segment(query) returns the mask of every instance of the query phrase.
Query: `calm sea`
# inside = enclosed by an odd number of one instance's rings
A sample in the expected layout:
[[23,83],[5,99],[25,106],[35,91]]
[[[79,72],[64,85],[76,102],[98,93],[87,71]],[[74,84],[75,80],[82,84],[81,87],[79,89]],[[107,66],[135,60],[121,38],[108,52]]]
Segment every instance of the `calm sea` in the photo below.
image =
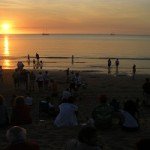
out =
[[[115,58],[119,58],[120,62],[119,71],[122,73],[131,73],[133,64],[136,64],[137,68],[137,73],[142,74],[150,74],[150,36],[113,35],[62,35],[64,34],[54,35],[0,35],[0,65],[2,65],[4,69],[14,69],[18,60],[23,61],[26,68],[33,68],[32,61],[35,56],[35,52],[39,54],[44,65],[43,69],[65,69],[69,67],[70,69],[75,70],[95,71],[105,73],[107,72],[107,59],[110,58],[112,59],[112,73],[116,72],[115,71],[115,67],[114,62],[115,62]],[[27,55],[29,54],[31,58],[31,62],[29,65],[27,62]],[[74,55],[74,63],[72,63],[71,58],[72,55]]]

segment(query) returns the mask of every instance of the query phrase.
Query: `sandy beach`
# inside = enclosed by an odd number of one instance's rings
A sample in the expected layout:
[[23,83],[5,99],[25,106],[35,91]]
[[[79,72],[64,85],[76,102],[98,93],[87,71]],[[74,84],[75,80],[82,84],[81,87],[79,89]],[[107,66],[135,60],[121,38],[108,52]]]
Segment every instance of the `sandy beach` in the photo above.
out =
[[[143,95],[142,86],[145,81],[145,77],[150,77],[150,75],[136,75],[134,80],[129,76],[116,76],[109,74],[100,74],[93,72],[80,71],[81,78],[87,83],[87,88],[81,88],[78,92],[80,98],[76,102],[79,108],[79,114],[78,119],[80,125],[76,127],[70,128],[57,128],[53,126],[52,122],[49,118],[43,117],[45,118],[39,118],[38,106],[38,102],[43,99],[43,97],[49,94],[49,92],[45,92],[39,93],[38,90],[31,93],[34,100],[34,104],[32,109],[33,123],[30,125],[23,126],[27,129],[29,139],[33,139],[39,143],[41,150],[58,150],[62,149],[66,141],[71,138],[76,138],[78,132],[81,127],[81,125],[85,122],[87,117],[90,117],[92,111],[94,107],[98,105],[98,96],[102,94],[106,94],[109,100],[112,100],[112,98],[116,98],[122,105],[127,99],[136,100],[138,97],[142,104],[143,99]],[[129,133],[122,131],[120,126],[117,123],[115,119],[112,128],[106,131],[98,131],[99,143],[101,145],[103,145],[104,150],[135,150],[135,144],[140,138],[149,137],[150,139],[150,112],[149,108],[141,107],[140,110],[140,119],[139,117],[141,127],[139,131],[134,133]],[[10,101],[13,94],[21,95],[25,95],[26,91],[24,88],[17,90],[15,90],[13,83],[12,76],[13,70],[4,70],[3,75],[3,83],[0,83],[0,93],[5,97],[8,108],[10,108]],[[59,92],[61,95],[62,91],[69,85],[66,82],[66,72],[62,70],[49,71],[50,77],[56,79],[59,85]],[[0,149],[6,146],[7,141],[5,137],[6,129],[0,129]]]

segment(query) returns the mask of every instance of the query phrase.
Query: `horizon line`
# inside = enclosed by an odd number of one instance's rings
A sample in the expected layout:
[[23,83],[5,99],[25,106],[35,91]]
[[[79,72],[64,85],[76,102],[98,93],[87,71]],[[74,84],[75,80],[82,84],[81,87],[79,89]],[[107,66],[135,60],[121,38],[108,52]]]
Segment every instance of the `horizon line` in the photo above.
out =
[[[119,35],[134,36],[150,36],[150,34],[133,34],[119,33],[47,33],[48,35],[46,36],[55,35],[108,35],[112,36]],[[44,33],[18,33],[14,34],[16,33],[11,33],[7,34],[3,33],[1,34],[0,32],[0,35],[41,35]]]

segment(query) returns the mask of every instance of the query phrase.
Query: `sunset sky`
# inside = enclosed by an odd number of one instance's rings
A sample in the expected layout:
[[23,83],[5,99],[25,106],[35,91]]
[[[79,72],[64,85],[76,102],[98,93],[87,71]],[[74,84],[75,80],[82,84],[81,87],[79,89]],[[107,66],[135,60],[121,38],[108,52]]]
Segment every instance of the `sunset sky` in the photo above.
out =
[[[94,33],[99,34],[103,33],[134,34],[150,34],[150,0],[0,0],[0,33],[4,33],[6,32],[14,34],[17,33],[40,33],[44,32],[55,33]],[[9,30],[5,31],[1,26],[5,23],[9,24],[10,26]]]

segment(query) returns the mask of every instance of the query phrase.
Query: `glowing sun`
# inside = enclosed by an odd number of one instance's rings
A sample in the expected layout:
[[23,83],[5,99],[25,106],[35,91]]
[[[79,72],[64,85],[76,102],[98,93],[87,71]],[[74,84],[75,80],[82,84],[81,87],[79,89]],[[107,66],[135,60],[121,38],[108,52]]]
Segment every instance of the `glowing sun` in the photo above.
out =
[[6,33],[9,33],[10,29],[10,24],[6,23],[3,23],[2,26],[2,31]]

